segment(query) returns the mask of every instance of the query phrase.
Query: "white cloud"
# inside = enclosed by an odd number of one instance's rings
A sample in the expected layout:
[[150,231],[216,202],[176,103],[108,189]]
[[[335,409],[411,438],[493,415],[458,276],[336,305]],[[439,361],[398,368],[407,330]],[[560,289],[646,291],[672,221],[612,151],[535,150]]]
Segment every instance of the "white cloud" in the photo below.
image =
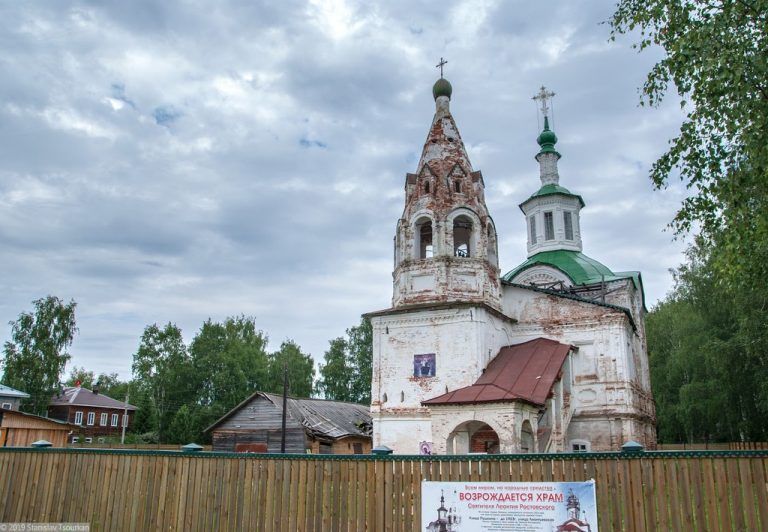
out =
[[0,50],[0,259],[5,266],[0,285],[0,323],[11,321],[35,299],[50,293],[77,300],[80,332],[72,349],[74,364],[127,375],[144,325],[176,321],[189,340],[205,319],[252,313],[275,345],[289,336],[319,359],[330,340],[358,321],[361,313],[389,306],[391,294],[392,236],[402,210],[404,173],[414,171],[434,110],[431,89],[440,55],[448,59],[446,76],[454,86],[452,109],[475,168],[483,171],[487,201],[499,231],[501,268],[509,270],[525,258],[525,223],[517,205],[538,186],[536,114],[530,97],[543,82],[555,90],[562,183],[586,199],[582,220],[586,253],[616,269],[642,269],[650,304],[672,286],[666,269],[679,263],[682,244],[663,231],[685,192],[678,187],[654,193],[646,177],[651,162],[663,151],[681,118],[674,101],[657,111],[637,108],[637,89],[654,57],[636,54],[627,43],[608,43],[604,25],[611,8],[600,2],[546,4],[473,0],[450,4],[401,0],[373,4],[353,1],[217,2],[204,8],[158,1],[94,4],[74,0],[68,3],[6,3],[0,10],[0,33],[12,36]]

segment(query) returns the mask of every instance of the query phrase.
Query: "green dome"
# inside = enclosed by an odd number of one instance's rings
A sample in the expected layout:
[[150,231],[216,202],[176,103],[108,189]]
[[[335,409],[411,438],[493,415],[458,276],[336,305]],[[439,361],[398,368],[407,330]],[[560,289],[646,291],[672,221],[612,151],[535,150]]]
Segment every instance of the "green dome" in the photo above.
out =
[[544,128],[538,137],[537,141],[541,148],[540,153],[557,153],[554,147],[557,141],[557,138],[554,132],[550,130],[548,121],[548,117],[544,116]]
[[450,83],[444,78],[440,78],[433,86],[433,95],[435,100],[440,96],[447,96],[450,100],[452,92],[452,87]]
[[554,132],[548,129],[546,129],[538,136],[537,140],[538,144],[543,148],[545,145],[549,145],[553,146],[557,142],[557,138]]

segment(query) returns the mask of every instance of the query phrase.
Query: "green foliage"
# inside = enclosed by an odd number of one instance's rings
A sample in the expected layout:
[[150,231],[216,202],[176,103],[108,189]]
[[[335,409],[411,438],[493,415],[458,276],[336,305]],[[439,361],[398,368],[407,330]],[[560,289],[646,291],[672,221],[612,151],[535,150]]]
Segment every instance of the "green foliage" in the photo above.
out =
[[74,366],[70,372],[70,376],[65,383],[66,386],[76,386],[79,381],[81,387],[93,390],[98,386],[99,393],[118,400],[123,399],[128,391],[129,383],[120,380],[117,373],[95,375],[93,371],[88,371],[83,367]]
[[61,375],[70,356],[66,350],[71,344],[76,331],[75,312],[76,303],[72,301],[66,303],[54,296],[47,297],[33,301],[34,312],[22,312],[16,321],[10,323],[12,330],[12,340],[5,342],[3,364],[3,383],[30,394],[30,398],[22,403],[22,409],[37,414],[46,415],[48,402],[59,386]]
[[314,375],[314,364],[310,355],[302,353],[299,346],[291,340],[285,340],[277,352],[271,354],[269,358],[269,384],[266,391],[276,393],[283,393],[283,379],[284,367],[287,371],[289,395],[296,397],[311,397]]
[[693,194],[685,200],[672,224],[681,233],[698,227],[707,243],[723,248],[713,264],[724,283],[748,286],[765,279],[768,266],[768,0],[725,0],[709,2],[694,2],[687,0],[621,0],[611,20],[612,37],[638,29],[642,38],[636,46],[641,49],[660,45],[666,55],[649,73],[643,89],[643,102],[655,106],[663,100],[671,82],[676,87],[688,112],[677,137],[672,140],[669,148],[652,167],[651,177],[656,187],[665,187],[675,169]]
[[134,357],[133,370],[138,381],[147,388],[156,410],[158,423],[157,430],[160,440],[164,441],[166,430],[169,426],[177,409],[192,399],[196,384],[191,360],[183,340],[181,330],[172,323],[168,323],[162,330],[156,323],[146,327],[142,336],[140,345]]
[[679,234],[699,230],[696,246],[679,272],[676,290],[648,319],[648,340],[662,437],[694,439],[764,439],[768,435],[760,422],[768,413],[768,359],[764,347],[768,338],[768,290],[764,281],[768,278],[768,0],[725,0],[706,2],[683,0],[620,0],[610,23],[613,37],[635,30],[641,34],[636,48],[661,47],[665,55],[648,74],[641,103],[657,106],[667,94],[670,84],[675,85],[687,114],[680,131],[651,169],[651,179],[657,188],[665,188],[676,171],[691,192],[671,224]]
[[766,332],[753,330],[754,308],[750,307],[751,299],[764,290],[737,290],[718,281],[715,268],[720,250],[707,248],[701,242],[688,252],[688,262],[677,271],[675,290],[649,314],[646,324],[653,391],[657,406],[659,441],[667,443],[717,441],[765,440],[768,436],[768,429],[763,421],[768,414],[768,369],[764,352]]
[[317,384],[318,391],[326,398],[367,404],[370,404],[370,396],[372,372],[373,333],[371,324],[368,319],[363,318],[358,326],[352,327],[346,331],[346,338],[340,337],[330,341],[329,349],[324,356],[324,364],[320,366],[320,378]]

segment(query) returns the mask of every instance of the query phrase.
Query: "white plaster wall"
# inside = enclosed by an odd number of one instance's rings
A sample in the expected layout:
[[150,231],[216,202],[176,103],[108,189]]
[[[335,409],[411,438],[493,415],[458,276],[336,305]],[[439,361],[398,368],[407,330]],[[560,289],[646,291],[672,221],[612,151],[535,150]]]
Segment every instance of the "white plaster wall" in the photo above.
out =
[[[421,405],[423,401],[474,383],[488,363],[490,357],[495,357],[501,347],[508,344],[511,337],[510,324],[481,307],[467,307],[391,314],[372,318],[374,340],[372,392],[372,415],[374,419],[374,445],[382,443],[401,453],[412,446],[416,429],[423,441],[432,441],[427,428],[414,429],[415,420],[429,424],[429,409]],[[413,376],[413,355],[436,353],[436,376],[429,378]],[[387,402],[383,401],[386,392]]]
[[[647,358],[643,340],[631,326],[628,317],[621,311],[587,303],[583,303],[520,288],[504,286],[503,306],[504,312],[520,321],[512,328],[516,344],[538,337],[545,337],[577,346],[580,350],[572,356],[573,383],[571,390],[571,405],[573,416],[568,433],[569,439],[585,439],[592,442],[595,450],[617,449],[626,441],[634,439],[650,446],[656,445],[645,436],[654,416],[650,390]],[[621,431],[616,428],[617,418]]]

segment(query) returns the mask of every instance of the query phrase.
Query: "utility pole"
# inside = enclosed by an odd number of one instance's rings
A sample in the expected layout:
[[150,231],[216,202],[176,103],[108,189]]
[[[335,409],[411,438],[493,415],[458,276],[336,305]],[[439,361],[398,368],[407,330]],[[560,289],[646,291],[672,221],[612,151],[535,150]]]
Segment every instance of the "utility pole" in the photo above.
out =
[[286,436],[287,414],[287,396],[288,384],[287,365],[287,361],[284,361],[283,368],[283,387],[282,410],[281,444],[281,454],[285,454],[286,450]]
[[129,393],[127,390],[126,394],[124,408],[124,413],[122,421],[122,428],[121,445],[124,445],[127,421],[128,403],[129,397]]

